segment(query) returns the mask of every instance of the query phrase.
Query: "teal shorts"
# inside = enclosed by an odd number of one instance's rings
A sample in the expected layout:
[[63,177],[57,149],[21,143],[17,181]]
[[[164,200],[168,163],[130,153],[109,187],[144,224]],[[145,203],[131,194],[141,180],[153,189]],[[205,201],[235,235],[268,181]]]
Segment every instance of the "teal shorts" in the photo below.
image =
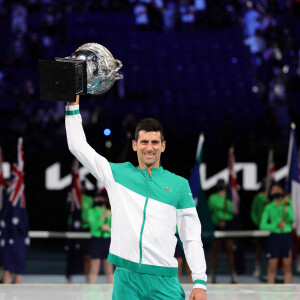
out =
[[181,286],[177,277],[162,276],[156,275],[139,273],[135,272],[119,267],[117,267],[114,274],[114,279],[112,300],[181,300],[185,300],[185,294],[183,289]]

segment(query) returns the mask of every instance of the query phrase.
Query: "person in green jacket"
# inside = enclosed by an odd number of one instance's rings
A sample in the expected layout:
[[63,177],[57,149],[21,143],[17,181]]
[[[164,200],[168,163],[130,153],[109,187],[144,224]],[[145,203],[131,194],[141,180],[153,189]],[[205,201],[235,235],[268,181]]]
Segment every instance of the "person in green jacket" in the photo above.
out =
[[[233,202],[227,199],[226,186],[224,179],[219,179],[216,186],[217,192],[209,196],[208,207],[211,214],[212,220],[215,225],[217,230],[225,231],[233,229],[233,219],[234,215],[233,208]],[[215,239],[212,243],[211,268],[211,282],[216,284],[216,271],[218,263],[220,251],[221,251],[221,239]],[[228,257],[229,266],[231,273],[231,283],[237,283],[238,281],[234,263],[234,254],[233,250],[234,244],[233,239],[224,239],[224,241]]]
[[270,194],[271,203],[266,206],[263,212],[260,224],[260,229],[265,230],[269,230],[271,233],[268,239],[268,253],[267,251],[268,264],[267,279],[268,283],[274,283],[277,269],[278,258],[283,258],[284,283],[291,283],[292,279],[292,271],[291,267],[292,259],[292,255],[294,248],[292,233],[292,226],[295,219],[291,200],[289,196],[285,195],[282,187],[278,184],[274,184],[271,189]]
[[[252,203],[250,214],[252,221],[255,226],[256,229],[259,229],[261,219],[263,211],[265,207],[268,203],[266,187],[265,183],[263,181],[260,191],[254,197]],[[255,239],[256,246],[255,253],[255,269],[253,274],[253,278],[254,277],[258,278],[260,276],[261,272],[261,257],[263,246],[263,239],[261,238],[257,238],[259,239]]]
[[[94,203],[94,201],[92,197],[87,194],[87,190],[86,186],[85,181],[81,181],[81,191],[82,195],[81,202],[81,219],[82,223],[81,226],[83,231],[85,232],[89,232],[90,230],[90,226],[88,222],[88,210],[93,207]],[[88,283],[88,277],[90,266],[90,260],[89,251],[90,243],[90,239],[84,239],[82,243],[83,253],[83,261],[84,273],[86,276],[86,280]]]
[[90,227],[90,233],[92,237],[90,243],[90,267],[88,277],[88,283],[93,284],[97,283],[97,278],[101,265],[102,260],[103,262],[104,272],[107,279],[107,283],[113,283],[113,265],[107,261],[107,259],[109,252],[111,232],[111,213],[108,196],[106,190],[96,191],[94,198],[94,207],[87,210],[87,217],[88,223]]

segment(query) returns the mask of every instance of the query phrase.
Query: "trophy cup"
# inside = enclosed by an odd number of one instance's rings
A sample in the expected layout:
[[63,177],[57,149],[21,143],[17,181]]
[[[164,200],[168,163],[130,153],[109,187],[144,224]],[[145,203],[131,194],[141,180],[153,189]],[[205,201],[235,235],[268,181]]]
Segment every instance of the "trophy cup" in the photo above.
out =
[[76,102],[76,95],[97,94],[103,94],[111,88],[115,81],[124,78],[118,72],[122,66],[122,62],[114,58],[108,49],[101,45],[96,43],[87,43],[79,47],[71,56],[64,58],[58,58],[56,57],[54,61],[48,60],[39,60],[40,80],[40,99],[49,100]]

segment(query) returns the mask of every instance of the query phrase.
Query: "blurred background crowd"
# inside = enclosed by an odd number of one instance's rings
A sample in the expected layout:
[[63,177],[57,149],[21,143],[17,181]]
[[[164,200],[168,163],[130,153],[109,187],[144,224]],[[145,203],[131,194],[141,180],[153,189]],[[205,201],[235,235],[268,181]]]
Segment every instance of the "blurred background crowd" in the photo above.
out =
[[[10,152],[17,136],[22,135],[29,144],[28,151],[33,153],[65,151],[65,140],[63,120],[65,103],[47,102],[39,100],[38,60],[69,56],[84,42],[100,42],[125,64],[122,70],[124,77],[113,90],[103,96],[86,96],[81,106],[87,133],[100,133],[93,136],[93,142],[98,148],[108,152],[112,160],[120,160],[120,147],[140,117],[151,115],[159,118],[167,128],[170,142],[181,140],[183,133],[190,146],[187,152],[193,152],[199,131],[206,131],[208,152],[222,154],[222,149],[235,142],[242,159],[251,160],[259,151],[264,152],[271,143],[277,154],[285,153],[291,119],[298,123],[299,109],[297,102],[299,87],[299,6],[298,1],[244,1],[240,0],[192,1],[41,1],[0,1],[1,25],[0,78],[1,108],[0,112],[1,142]],[[107,150],[102,132],[107,127],[111,129],[112,146]],[[188,174],[189,167],[179,158],[177,163],[184,174]]]

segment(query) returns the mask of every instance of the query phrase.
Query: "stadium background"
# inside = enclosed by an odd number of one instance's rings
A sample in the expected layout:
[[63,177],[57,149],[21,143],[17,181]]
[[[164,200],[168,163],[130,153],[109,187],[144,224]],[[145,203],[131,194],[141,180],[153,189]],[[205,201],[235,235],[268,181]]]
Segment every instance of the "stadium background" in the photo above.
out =
[[[162,166],[188,179],[195,161],[195,156],[199,132],[205,132],[204,158],[209,176],[226,167],[229,147],[234,143],[237,162],[255,162],[258,166],[258,180],[262,180],[266,172],[268,150],[273,147],[276,169],[286,165],[291,120],[299,127],[299,55],[300,30],[299,5],[297,1],[255,1],[263,11],[262,16],[270,16],[276,24],[263,34],[266,45],[261,65],[255,65],[252,54],[244,42],[246,38],[244,17],[247,11],[246,1],[207,1],[206,9],[198,14],[194,24],[185,24],[180,21],[180,12],[175,13],[175,26],[171,29],[164,26],[164,10],[151,9],[148,26],[138,26],[135,21],[134,4],[126,1],[0,1],[0,31],[0,144],[3,150],[4,160],[12,163],[15,159],[17,138],[21,135],[24,139],[26,198],[31,230],[66,230],[67,224],[66,198],[70,187],[55,191],[45,190],[45,169],[56,161],[61,163],[61,177],[70,173],[72,158],[67,147],[64,126],[64,103],[39,100],[39,83],[38,60],[68,56],[85,42],[97,42],[108,48],[116,58],[122,61],[124,79],[114,85],[112,89],[103,96],[82,96],[81,106],[88,142],[112,162],[130,161],[136,164],[135,154],[130,151],[131,136],[137,121],[142,118],[152,116],[158,118],[166,128],[167,150],[162,159]],[[252,229],[249,211],[254,192],[240,190],[243,229]],[[26,12],[26,29],[13,28],[14,13],[19,10],[19,3]],[[32,249],[49,248],[44,242],[32,241]],[[106,128],[111,129],[111,135],[105,136],[102,131]],[[179,1],[168,1],[175,4],[179,6]],[[242,174],[238,174],[240,183]]]

